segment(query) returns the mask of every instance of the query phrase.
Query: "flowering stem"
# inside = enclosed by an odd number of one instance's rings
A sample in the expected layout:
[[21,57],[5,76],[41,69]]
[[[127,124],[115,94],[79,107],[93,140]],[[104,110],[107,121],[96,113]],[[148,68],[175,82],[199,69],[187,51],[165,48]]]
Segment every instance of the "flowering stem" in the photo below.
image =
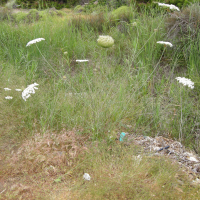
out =
[[[40,50],[37,45],[36,43],[36,46],[38,50],[39,51],[43,58],[51,68],[62,80],[62,76],[57,73],[57,72],[48,61],[47,61],[45,57]],[[68,85],[72,85],[71,84],[69,81],[65,80],[68,84]],[[73,88],[75,87],[71,88],[76,92],[77,91]]]
[[155,71],[157,68],[162,58],[165,51],[166,47],[165,47],[159,60],[151,74],[149,76],[143,84],[138,90],[140,90],[145,84],[149,79]]
[[180,98],[181,112],[181,117],[180,126],[179,137],[180,143],[182,139],[182,121],[183,123],[182,118],[182,99],[181,92],[182,94],[181,87],[180,85]]
[[46,59],[42,53],[41,52],[36,43],[36,46],[38,50],[42,56],[43,58],[51,68],[56,74],[62,78],[56,71],[52,66]]

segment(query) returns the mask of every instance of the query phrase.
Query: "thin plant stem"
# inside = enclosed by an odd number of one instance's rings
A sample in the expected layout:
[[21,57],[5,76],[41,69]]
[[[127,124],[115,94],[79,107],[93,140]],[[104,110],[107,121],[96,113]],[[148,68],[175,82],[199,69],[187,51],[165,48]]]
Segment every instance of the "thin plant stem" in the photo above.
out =
[[51,68],[60,78],[62,78],[52,66],[46,59],[45,57],[40,50],[37,45],[36,43],[36,46],[38,50],[42,56],[43,58]]
[[[62,79],[62,76],[59,74],[57,72],[48,61],[47,61],[45,57],[40,50],[37,45],[36,43],[36,46],[39,52],[42,56],[43,58],[46,62],[57,75]],[[72,89],[76,92],[76,91],[73,87]],[[70,86],[69,80],[68,83]],[[66,80],[65,79],[65,81],[66,81]]]
[[181,115],[180,126],[179,137],[180,143],[182,140],[182,126],[183,122],[182,117],[182,99],[181,92],[182,94],[181,87],[180,85],[180,99],[181,111]]
[[[128,107],[128,103],[130,102],[132,98],[135,94],[135,93],[141,89],[146,83],[155,71],[157,68],[161,60],[166,49],[166,47],[165,47],[160,58],[153,71],[152,72],[141,86],[142,87],[138,87],[140,88],[134,92],[131,96],[129,100],[128,99],[127,104],[123,109],[120,114],[118,118],[119,119],[123,113]],[[118,120],[116,120],[116,121],[113,125],[114,127],[114,124],[118,122]]]

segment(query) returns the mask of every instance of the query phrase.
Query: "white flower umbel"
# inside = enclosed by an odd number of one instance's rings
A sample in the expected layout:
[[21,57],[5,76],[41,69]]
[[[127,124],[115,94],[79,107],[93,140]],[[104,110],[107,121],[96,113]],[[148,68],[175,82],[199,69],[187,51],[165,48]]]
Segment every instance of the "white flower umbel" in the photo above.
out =
[[4,98],[9,100],[14,98],[11,96],[7,96]]
[[22,91],[22,89],[15,89],[15,91],[19,91],[18,92]]
[[46,40],[43,38],[38,38],[33,40],[32,40],[27,43],[26,47],[38,42],[43,41],[41,40]]
[[169,9],[174,10],[180,11],[180,9],[174,5],[172,4],[158,3],[159,6],[171,8]]
[[[36,43],[36,46],[38,50],[42,56],[43,58],[48,64],[57,75],[61,77],[54,68],[55,67],[51,67],[53,66],[47,61],[45,57],[40,50],[37,45]],[[33,40],[32,40],[27,43],[26,47],[38,42],[39,42],[41,41],[46,39],[42,38],[38,38]]]
[[181,83],[185,86],[187,86],[191,88],[192,90],[194,87],[194,82],[191,81],[191,79],[188,79],[184,77],[176,77],[175,79],[180,83]]
[[83,178],[86,180],[90,181],[91,179],[90,175],[88,173],[84,173]]
[[103,35],[99,36],[99,38],[97,40],[98,43],[101,47],[108,48],[112,46],[113,46],[114,42],[114,39],[110,36],[104,36]]
[[5,91],[10,91],[12,89],[8,88],[4,88]]
[[172,47],[173,45],[169,42],[159,41],[156,43],[160,44],[164,44],[163,45]]
[[35,93],[35,89],[38,89],[36,86],[40,85],[36,83],[29,85],[28,86],[22,93],[22,97],[24,100],[25,102],[26,100],[26,99],[30,97],[31,95],[29,94],[34,94]]
[[[194,82],[191,81],[191,79],[188,79],[184,77],[176,77],[175,79],[180,83],[184,85],[185,86],[187,86],[191,88],[192,90],[194,87]],[[182,94],[181,90],[182,92],[182,87],[180,87],[180,98],[181,112],[181,117],[180,126],[179,139],[181,142],[182,138],[182,126],[183,122],[182,117],[183,119],[182,114],[182,96],[181,92]]]
[[90,60],[76,60],[76,62],[88,62]]

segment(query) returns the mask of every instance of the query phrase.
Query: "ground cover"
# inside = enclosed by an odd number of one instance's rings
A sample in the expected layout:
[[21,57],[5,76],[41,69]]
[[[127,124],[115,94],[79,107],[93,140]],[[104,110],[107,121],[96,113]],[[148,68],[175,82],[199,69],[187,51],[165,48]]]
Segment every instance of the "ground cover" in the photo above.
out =
[[[43,17],[36,18],[41,12],[35,10],[32,18],[26,16],[15,18],[3,18],[0,22],[0,80],[1,84],[0,97],[0,134],[1,140],[0,199],[134,199],[171,199],[179,197],[181,199],[198,199],[199,185],[192,182],[198,178],[198,173],[193,179],[175,162],[165,156],[146,155],[142,148],[134,143],[119,142],[119,135],[122,131],[129,135],[160,136],[179,141],[195,153],[199,154],[199,101],[198,44],[199,36],[194,34],[190,36],[190,32],[184,32],[184,37],[179,36],[180,41],[169,35],[165,24],[167,17],[181,16],[175,12],[156,7],[139,13],[133,5],[129,8],[133,14],[126,16],[119,14],[113,18],[112,13],[118,13],[106,10],[102,14],[102,8],[91,13],[68,11],[61,15],[53,14],[56,10],[43,11]],[[97,40],[100,35],[110,35],[114,40],[114,45],[108,48],[99,47]],[[22,92],[29,84],[38,83],[37,88],[25,102],[22,96]],[[186,77],[194,81],[194,89],[181,85],[175,77]],[[159,41],[165,41],[173,43],[172,47],[157,43]],[[89,173],[91,181],[83,180],[83,173]],[[38,38],[45,38],[29,46],[28,42]],[[197,23],[194,28],[191,22],[190,29],[199,27]],[[189,12],[181,11],[184,16]],[[87,60],[85,63],[77,60]]]

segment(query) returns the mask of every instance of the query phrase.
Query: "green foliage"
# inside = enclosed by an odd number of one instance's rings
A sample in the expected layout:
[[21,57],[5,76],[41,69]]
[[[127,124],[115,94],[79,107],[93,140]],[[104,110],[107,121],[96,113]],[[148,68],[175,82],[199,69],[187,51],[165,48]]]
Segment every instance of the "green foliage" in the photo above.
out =
[[131,7],[126,6],[122,6],[118,8],[117,9],[112,11],[111,15],[111,19],[114,20],[121,20],[125,21],[130,22],[130,20],[133,15],[131,9]]
[[[184,176],[182,169],[163,156],[159,157],[148,155],[135,145],[134,133],[142,137],[148,135],[167,136],[178,139],[181,126],[183,135],[182,144],[193,145],[200,152],[199,132],[200,78],[200,63],[199,59],[200,39],[198,35],[199,29],[199,7],[195,4],[192,9],[184,10],[180,12],[169,12],[175,18],[165,22],[166,15],[162,13],[162,9],[149,9],[149,13],[143,12],[138,13],[135,9],[125,6],[108,13],[105,6],[96,6],[94,10],[98,8],[105,8],[106,12],[89,14],[70,14],[62,18],[55,17],[59,12],[53,8],[42,11],[32,10],[28,13],[19,13],[15,14],[16,23],[10,23],[0,21],[0,103],[1,107],[0,116],[0,136],[2,143],[1,147],[12,153],[11,157],[3,153],[3,167],[7,167],[4,163],[4,157],[10,166],[5,171],[4,177],[5,181],[16,176],[18,182],[28,186],[31,190],[27,189],[20,197],[21,192],[10,190],[1,193],[2,199],[69,199],[69,195],[73,199],[177,199],[199,199],[199,187],[192,186],[190,181]],[[177,56],[166,57],[169,52],[174,55],[177,50],[180,41],[188,58],[182,68],[178,72],[175,62],[181,59]],[[25,102],[21,97],[21,93],[16,91],[15,88],[23,89],[35,82],[39,84],[38,89]],[[99,35],[109,35],[115,40],[114,45],[108,49],[99,47],[97,41]],[[191,90],[178,84],[174,78],[178,76],[185,76],[195,81],[195,88]],[[119,132],[131,133],[123,144],[119,143]],[[17,141],[26,138],[25,145],[19,146],[12,151],[9,146],[16,145]],[[4,18],[12,16],[11,10],[3,8],[0,13]],[[40,37],[46,40],[26,47],[27,42]],[[173,44],[172,48],[155,43],[165,39]],[[83,172],[88,172],[93,179],[87,182],[83,180]],[[80,147],[89,152],[76,158]],[[89,59],[87,63],[77,63],[75,59]],[[113,15],[116,20],[121,20],[113,24],[108,14]],[[62,130],[74,130],[69,132],[71,138],[65,137],[69,134]],[[17,180],[13,179],[8,185],[14,185]],[[6,100],[5,96],[13,96],[12,100]],[[164,25],[171,24],[168,29],[164,29]],[[5,144],[6,138],[13,143]],[[84,135],[85,140],[75,135]],[[161,11],[159,15],[154,14],[157,10]],[[7,87],[12,89],[9,91],[3,91]],[[48,169],[46,162],[53,167]],[[29,143],[28,136],[33,136]],[[10,196],[14,193],[20,194],[16,196]],[[31,24],[22,22],[36,22]],[[64,190],[58,193],[59,188]],[[43,195],[48,192],[48,197]],[[65,184],[69,182],[74,184]]]
[[15,20],[17,23],[22,22],[26,22],[27,16],[29,14],[26,13],[20,12],[13,15],[13,16]]
[[20,12],[13,14],[13,21],[17,23],[21,22],[28,23],[32,23],[38,21],[42,18],[42,15],[35,9],[31,9],[28,13]]
[[72,18],[71,23],[76,29],[77,30],[84,30],[85,28],[90,29],[92,29],[96,31],[102,32],[103,30],[107,30],[107,27],[109,22],[106,22],[106,20],[103,14],[104,13],[100,13],[90,16],[79,16]]
[[197,0],[166,0],[165,2],[168,4],[172,4],[180,8],[184,7],[190,4],[195,2]]
[[10,10],[8,8],[4,7],[0,8],[0,20],[8,20],[10,17]]
[[60,9],[66,7],[71,7],[79,3],[79,0],[65,0],[61,1],[45,0],[18,0],[15,2],[21,6],[21,8],[30,8],[45,9],[49,8],[54,7],[57,9]]
[[6,4],[7,2],[7,0],[1,0],[0,2],[0,6]]
[[33,5],[33,8],[36,3],[35,0],[18,0],[15,2],[19,5],[20,5],[21,8],[31,8]]
[[175,12],[175,14],[171,15],[170,16],[166,18],[166,23],[165,23],[167,35],[168,40],[169,40],[176,46],[177,50],[177,52],[181,58],[181,59],[185,64],[185,62],[189,57],[191,52],[190,49],[191,42],[195,42],[198,40],[200,27],[200,4],[196,3],[191,5],[186,8],[185,8],[180,12]]
[[[5,67],[8,62],[13,68],[4,68],[5,74],[1,73],[1,87],[15,86],[17,81],[22,77],[23,81],[20,87],[36,82],[43,86],[26,102],[21,101],[20,94],[16,101],[4,101],[5,92],[1,94],[4,110],[0,111],[7,116],[8,109],[12,116],[8,116],[13,125],[8,132],[24,134],[33,131],[35,123],[41,129],[50,128],[59,130],[64,126],[70,129],[78,126],[82,127],[91,134],[91,138],[96,139],[107,138],[108,130],[119,129],[120,131],[125,128],[120,124],[130,124],[134,127],[130,130],[139,134],[166,133],[171,132],[174,137],[178,135],[180,124],[180,107],[173,107],[180,104],[179,87],[174,82],[174,76],[182,76],[175,72],[175,59],[179,61],[179,57],[167,57],[168,53],[173,53],[178,46],[170,40],[166,40],[173,43],[173,48],[161,46],[155,43],[164,39],[167,33],[164,29],[166,15],[154,15],[155,9],[148,10],[151,14],[142,13],[132,12],[133,8],[124,5],[110,13],[118,23],[112,24],[110,18],[104,13],[85,15],[68,15],[69,18],[61,18],[48,17],[31,25],[17,22],[34,22],[46,13],[53,12],[52,17],[57,11],[52,10],[42,11],[34,10],[27,14],[16,14],[17,23],[11,24],[0,22],[0,57]],[[198,98],[199,92],[185,92],[182,98],[184,101],[182,113],[184,124],[185,139],[189,135],[193,125],[192,120],[199,118],[199,114],[193,106]],[[99,35],[110,35],[115,41],[113,46],[106,50],[98,46],[97,41]],[[38,37],[45,38],[45,41],[26,47],[27,42]],[[76,59],[89,59],[89,63],[76,63]],[[195,59],[199,59],[197,53],[193,59],[190,55],[191,63],[195,63]],[[191,50],[195,51],[200,47],[196,46]],[[5,124],[4,129],[8,128],[10,124]],[[187,65],[183,65],[187,72]],[[176,115],[172,114],[176,108]],[[196,82],[200,79],[197,75]],[[181,38],[178,34],[175,38]],[[179,21],[176,25],[183,23]],[[16,82],[7,81],[11,79]],[[62,49],[67,53],[63,54]],[[191,35],[187,36],[192,39]],[[191,25],[195,25],[192,21]]]
[[[121,6],[126,5],[130,5],[130,0],[98,0],[98,3],[99,5],[108,6],[112,8],[116,8],[115,9]],[[95,2],[95,0],[94,0],[90,2]]]
[[16,2],[16,0],[10,0],[6,3],[5,7],[9,8],[7,9],[12,9],[14,6]]
[[77,5],[74,9],[74,11],[79,12],[85,11],[85,8],[83,6],[79,5]]

